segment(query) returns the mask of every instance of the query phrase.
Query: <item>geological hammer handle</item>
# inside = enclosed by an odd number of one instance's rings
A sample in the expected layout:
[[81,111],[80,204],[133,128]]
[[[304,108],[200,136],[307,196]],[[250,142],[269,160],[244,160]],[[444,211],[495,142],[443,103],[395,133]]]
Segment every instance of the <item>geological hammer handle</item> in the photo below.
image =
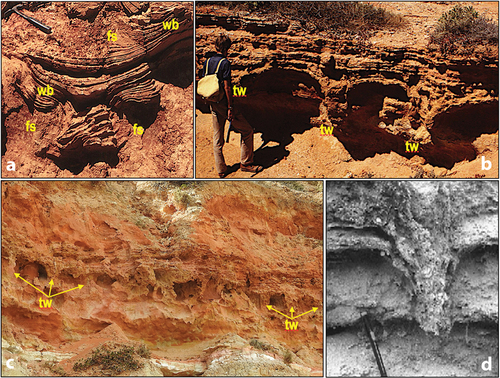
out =
[[369,339],[375,358],[381,375],[381,377],[387,377],[387,375],[377,343],[374,337],[374,335],[367,314],[366,314],[362,316],[364,322],[365,330]]
[[17,6],[13,8],[13,10],[14,12],[25,19],[38,28],[45,33],[50,34],[52,30],[51,27],[45,25],[35,19],[32,18],[23,14],[17,10]]
[[230,135],[232,128],[232,121],[230,121],[228,132],[227,131],[226,143],[229,143]]

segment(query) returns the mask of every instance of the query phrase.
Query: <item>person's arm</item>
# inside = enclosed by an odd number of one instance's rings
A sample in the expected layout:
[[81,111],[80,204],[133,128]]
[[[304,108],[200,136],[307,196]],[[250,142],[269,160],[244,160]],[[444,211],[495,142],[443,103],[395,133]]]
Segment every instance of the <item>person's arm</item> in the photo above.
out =
[[232,110],[233,102],[232,93],[229,80],[224,80],[224,88],[226,95],[228,103],[228,112],[227,119],[230,121],[234,120],[233,119],[233,114]]

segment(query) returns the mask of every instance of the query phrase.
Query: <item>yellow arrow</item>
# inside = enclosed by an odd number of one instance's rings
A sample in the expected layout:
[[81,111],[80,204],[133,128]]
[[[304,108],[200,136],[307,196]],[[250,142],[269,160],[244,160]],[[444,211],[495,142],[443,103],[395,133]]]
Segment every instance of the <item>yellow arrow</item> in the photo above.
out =
[[273,310],[278,313],[282,315],[291,320],[292,320],[292,318],[280,312],[273,308],[272,309],[272,305],[268,305],[266,306],[269,310]]
[[295,319],[306,314],[307,314],[311,312],[316,312],[316,311],[318,308],[313,307],[312,310],[310,310],[300,315],[294,317],[291,319]]
[[290,310],[291,314],[291,318],[293,319],[293,314],[295,311],[293,307],[292,306]]
[[49,298],[50,298],[51,292],[52,287],[54,283],[53,284],[53,280],[51,280],[49,284],[50,284],[49,294]]
[[33,285],[24,279],[25,278],[20,277],[20,274],[19,273],[15,273],[16,278],[20,278],[21,279],[27,283],[35,289],[43,294],[48,297],[48,295],[44,293],[44,292]]
[[78,285],[77,287],[70,289],[67,290],[56,294],[49,296],[52,297],[68,292],[76,289],[80,289],[85,285]]

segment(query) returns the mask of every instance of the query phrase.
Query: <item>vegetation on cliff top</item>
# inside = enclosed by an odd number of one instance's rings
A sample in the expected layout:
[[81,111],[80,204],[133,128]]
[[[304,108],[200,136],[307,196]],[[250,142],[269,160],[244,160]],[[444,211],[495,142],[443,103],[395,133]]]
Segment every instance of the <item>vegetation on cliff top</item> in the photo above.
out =
[[463,7],[459,4],[441,15],[431,35],[430,41],[429,45],[437,45],[442,53],[471,53],[477,45],[498,45],[498,25],[481,15],[471,6],[467,6]]
[[368,31],[384,28],[396,28],[402,26],[403,22],[403,18],[381,8],[366,3],[350,1],[335,2],[313,1],[237,1],[233,2],[229,1],[223,1],[221,2],[201,2],[198,4],[209,5],[221,5],[234,10],[239,11],[258,12],[263,15],[279,16],[292,20],[299,21],[304,29],[313,31],[317,29],[332,32],[336,34],[342,33],[366,35]]

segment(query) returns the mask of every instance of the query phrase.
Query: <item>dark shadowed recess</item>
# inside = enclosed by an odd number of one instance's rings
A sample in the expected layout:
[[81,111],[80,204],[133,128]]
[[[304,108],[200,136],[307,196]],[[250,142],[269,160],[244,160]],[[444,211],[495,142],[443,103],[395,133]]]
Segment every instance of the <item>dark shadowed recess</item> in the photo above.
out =
[[77,149],[81,153],[74,153],[66,152],[61,157],[47,156],[49,158],[62,170],[69,170],[72,174],[76,175],[80,174],[87,165],[91,165],[92,166],[99,162],[106,162],[111,168],[115,168],[119,164],[119,159],[118,155],[119,149],[118,147],[109,148],[105,149],[101,148],[95,151],[84,150],[82,147]]
[[176,294],[176,299],[181,301],[187,299],[191,298],[194,296],[198,297],[200,294],[201,282],[197,279],[192,280],[182,283],[174,283],[174,290]]
[[[346,326],[326,326],[326,337],[333,336],[340,334],[344,332],[352,332],[358,334],[363,341],[365,339],[366,335],[362,318],[360,318],[353,323]],[[370,309],[366,309],[370,317],[370,322],[372,329],[376,334],[379,337],[383,331],[383,325],[371,312],[370,314]],[[362,308],[361,311],[365,311]],[[365,340],[368,341],[368,339]]]
[[48,276],[46,267],[42,264],[36,261],[31,261],[24,257],[18,257],[16,260],[15,272],[20,273],[22,277],[32,281],[34,277],[38,277],[40,279],[47,279]]
[[151,99],[147,102],[142,102],[128,101],[123,103],[119,106],[113,108],[121,119],[125,115],[129,123],[133,125],[136,123],[141,126],[145,129],[149,128],[155,121],[161,108],[160,103],[160,93]]
[[473,62],[469,61],[465,64],[450,65],[450,64],[437,65],[436,67],[442,75],[448,71],[455,71],[459,73],[460,81],[469,86],[476,84],[481,86],[481,88],[489,91],[493,91],[494,96],[498,96],[499,87],[498,82],[499,78],[498,61],[494,58],[484,58],[484,61],[480,62]]
[[[262,133],[263,145],[255,152],[255,161],[267,168],[277,163],[289,154],[285,147],[294,141],[293,134],[301,134],[313,127],[310,122],[311,117],[319,117],[319,106],[321,102],[321,90],[318,82],[306,73],[274,68],[261,74],[243,77],[240,85],[247,88],[247,97],[235,98],[235,105],[257,133]],[[307,94],[298,94],[304,87],[308,87]],[[270,142],[275,142],[279,144],[271,147],[266,146]]]
[[[381,83],[361,83],[349,91],[346,96],[348,104],[348,112],[340,126],[334,129],[334,134],[344,146],[355,160],[364,160],[377,154],[389,153],[393,151],[409,158],[414,155],[407,152],[405,145],[406,140],[402,137],[393,135],[377,127],[380,121],[379,114],[383,107],[383,102],[385,97],[393,98],[405,102],[409,100],[404,88],[396,84],[385,85]],[[429,130],[432,137],[432,143],[420,146],[417,155],[424,157],[429,164],[450,169],[458,162],[476,159],[477,153],[472,144],[476,138],[482,135],[495,133],[498,129],[498,100],[479,104],[470,104],[454,107],[435,117],[434,124]]]
[[385,85],[381,83],[371,82],[357,84],[347,93],[348,113],[339,127],[334,129],[334,134],[344,146],[355,160],[363,160],[367,158],[375,156],[375,154],[387,153],[394,151],[404,156],[405,154],[404,139],[391,134],[377,127],[380,121],[379,112],[383,107],[383,102],[385,97],[396,99],[405,102],[409,101],[406,91],[402,86],[395,84]]
[[[136,123],[145,129],[149,128],[155,121],[161,108],[160,103],[160,93],[158,93],[150,99],[145,99],[140,102],[130,99],[117,105],[109,100],[106,96],[106,93],[102,92],[93,96],[85,97],[70,97],[69,93],[67,95],[71,102],[75,110],[79,113],[78,116],[83,116],[89,112],[94,107],[100,104],[104,104],[112,109],[111,110],[117,113],[119,117],[123,119],[124,115],[132,126],[135,122]],[[153,74],[149,74],[147,79],[151,78]]]
[[[211,14],[197,14],[196,21],[197,26],[203,26],[207,27],[214,26],[222,28],[227,31],[242,30],[249,32],[255,35],[266,34],[275,34],[278,32],[285,32],[288,27],[288,23],[273,24],[267,23],[244,23],[236,18],[223,17]],[[203,5],[210,5],[208,1]]]
[[499,116],[498,115],[499,107],[498,100],[479,104],[468,104],[452,108],[445,112],[437,115],[434,120],[434,124],[429,130],[432,137],[433,145],[432,147],[423,146],[419,155],[423,156],[430,164],[451,169],[455,163],[466,160],[473,160],[477,157],[477,153],[472,144],[478,137],[484,134],[492,134],[498,131]]
[[151,70],[151,77],[162,83],[169,83],[177,87],[186,88],[193,83],[193,40],[191,36],[169,46],[158,56],[150,61],[148,63]]

